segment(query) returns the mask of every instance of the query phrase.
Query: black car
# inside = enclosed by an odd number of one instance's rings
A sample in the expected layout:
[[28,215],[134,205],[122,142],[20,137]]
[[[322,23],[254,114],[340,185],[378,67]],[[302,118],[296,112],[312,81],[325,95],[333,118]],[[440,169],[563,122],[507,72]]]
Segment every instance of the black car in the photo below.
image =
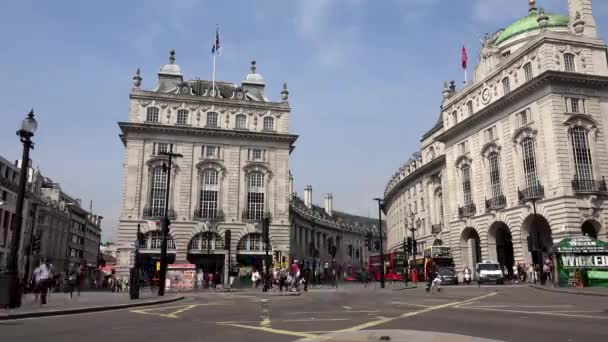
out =
[[441,285],[458,285],[458,277],[457,273],[454,268],[448,267],[439,267],[437,271],[439,277],[440,277],[441,281]]

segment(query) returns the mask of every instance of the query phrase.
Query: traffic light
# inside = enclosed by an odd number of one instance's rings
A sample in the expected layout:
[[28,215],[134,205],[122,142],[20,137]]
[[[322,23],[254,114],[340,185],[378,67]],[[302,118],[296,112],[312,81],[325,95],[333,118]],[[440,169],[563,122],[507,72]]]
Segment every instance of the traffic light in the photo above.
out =
[[412,238],[410,237],[408,237],[406,241],[406,249],[409,254],[413,253],[412,252]]
[[270,243],[269,234],[270,219],[269,217],[265,217],[262,221],[263,231],[263,237],[264,243],[268,244]]
[[372,249],[372,237],[371,233],[367,233],[366,236],[365,245],[368,251],[371,251]]
[[35,236],[33,240],[32,247],[32,252],[37,254],[40,252],[41,248],[41,240],[40,236]]
[[230,249],[231,239],[231,230],[226,230],[225,235],[225,244],[224,248],[225,250],[229,250]]

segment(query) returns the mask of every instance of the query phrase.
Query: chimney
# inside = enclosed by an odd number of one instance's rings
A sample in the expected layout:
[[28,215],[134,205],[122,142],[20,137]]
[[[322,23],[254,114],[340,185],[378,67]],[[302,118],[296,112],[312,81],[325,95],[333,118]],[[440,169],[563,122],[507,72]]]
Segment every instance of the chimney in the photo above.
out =
[[310,210],[312,207],[312,186],[310,185],[306,185],[304,191],[304,200],[306,207],[308,207]]
[[329,193],[325,195],[325,211],[327,215],[332,216],[333,210],[333,197],[331,193]]

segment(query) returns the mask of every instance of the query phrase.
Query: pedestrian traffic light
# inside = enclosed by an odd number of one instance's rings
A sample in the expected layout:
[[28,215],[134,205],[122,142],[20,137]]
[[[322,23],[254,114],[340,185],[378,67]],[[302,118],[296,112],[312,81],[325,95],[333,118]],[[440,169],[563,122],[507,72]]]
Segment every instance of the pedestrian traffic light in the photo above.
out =
[[231,239],[231,230],[226,230],[225,233],[225,244],[224,248],[225,250],[229,250],[230,249]]

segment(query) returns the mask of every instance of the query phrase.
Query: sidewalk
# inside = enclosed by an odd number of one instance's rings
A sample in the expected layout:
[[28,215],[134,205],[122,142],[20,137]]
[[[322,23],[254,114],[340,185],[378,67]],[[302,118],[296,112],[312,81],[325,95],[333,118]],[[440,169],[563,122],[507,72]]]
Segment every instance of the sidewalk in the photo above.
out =
[[94,291],[90,292],[82,292],[79,297],[76,292],[71,300],[68,293],[50,293],[46,305],[34,304],[34,294],[29,294],[25,295],[22,300],[22,307],[15,309],[4,309],[0,308],[0,320],[5,320],[36,317],[62,315],[100,311],[114,310],[132,307],[169,303],[183,299],[183,295],[168,293],[164,297],[160,297],[148,291],[142,291],[140,299],[136,300],[130,300],[128,292],[118,293]]
[[552,292],[568,294],[584,295],[591,296],[603,296],[608,297],[608,288],[593,287],[583,288],[569,288],[553,287],[553,285],[538,285],[534,284],[529,286],[534,289]]

